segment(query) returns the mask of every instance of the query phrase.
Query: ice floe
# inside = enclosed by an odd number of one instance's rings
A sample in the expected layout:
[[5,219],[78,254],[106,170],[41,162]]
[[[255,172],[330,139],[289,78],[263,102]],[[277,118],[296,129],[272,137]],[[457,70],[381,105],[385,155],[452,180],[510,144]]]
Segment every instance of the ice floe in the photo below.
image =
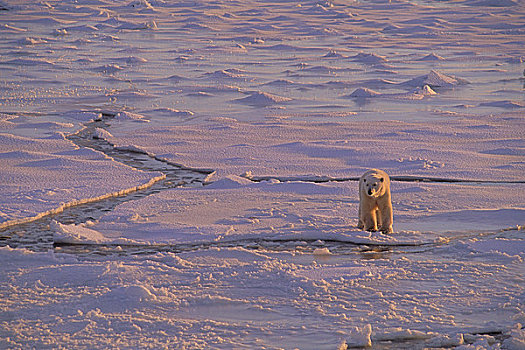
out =
[[[215,2],[146,0],[11,1],[0,1],[1,52],[0,115],[0,226],[11,226],[0,231],[0,348],[48,348],[57,344],[65,348],[262,348],[343,349],[355,346],[387,348],[523,349],[525,342],[523,243],[524,212],[523,109],[523,0],[394,1]],[[358,198],[355,178],[369,167],[383,168],[393,176],[394,235],[356,229]],[[116,157],[123,149],[132,162],[179,164],[216,171],[194,187],[160,186],[152,193],[128,194],[162,179],[164,174],[123,165]],[[96,200],[82,220],[67,211],[49,226],[14,225]],[[113,152],[113,157],[72,142],[90,129],[82,145],[103,144]],[[122,197],[109,212],[99,200],[117,195]],[[30,249],[8,247],[14,242]]]

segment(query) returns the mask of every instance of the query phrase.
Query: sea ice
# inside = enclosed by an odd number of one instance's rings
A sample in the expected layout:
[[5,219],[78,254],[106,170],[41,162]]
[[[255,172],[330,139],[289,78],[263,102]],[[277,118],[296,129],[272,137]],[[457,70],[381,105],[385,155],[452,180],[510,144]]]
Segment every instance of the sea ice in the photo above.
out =
[[[394,175],[429,176],[444,178],[503,181],[510,180],[521,180],[525,165],[519,158],[522,119],[513,119],[514,128],[509,128],[507,120],[494,116],[486,116],[473,119],[457,119],[444,123],[431,125],[421,122],[371,121],[366,123],[340,120],[331,122],[301,121],[285,118],[268,118],[259,122],[247,122],[232,118],[224,119],[208,118],[207,123],[199,124],[170,125],[169,121],[149,123],[131,128],[122,123],[108,129],[113,136],[109,141],[118,146],[135,145],[153,154],[174,154],[168,160],[183,165],[199,168],[215,169],[219,177],[226,175],[239,175],[250,171],[254,176],[293,177],[300,179],[319,176],[339,178],[358,176],[367,168],[381,168]],[[513,152],[490,154],[501,147],[501,143],[516,140],[516,146],[508,146]],[[253,102],[258,102],[261,95],[256,94]],[[431,93],[426,87],[423,93]],[[262,101],[267,101],[263,94]],[[274,98],[268,101],[274,103]]]
[[350,347],[371,347],[372,345],[371,336],[372,332],[372,328],[370,324],[368,324],[361,328],[357,327],[351,330],[349,336],[347,340],[347,345]]
[[54,232],[54,242],[59,243],[67,243],[72,244],[76,243],[91,244],[99,244],[103,243],[108,242],[108,239],[98,232],[85,227],[85,225],[64,225],[55,221],[51,221],[50,227]]
[[[136,170],[92,149],[76,147],[67,137],[91,121],[105,119],[93,135],[125,149],[174,163],[214,171],[205,186],[166,189],[142,198],[131,196],[107,213],[90,205],[98,219],[76,224],[74,216],[40,229],[41,239],[57,243],[47,252],[0,247],[0,348],[172,348],[279,348],[330,349],[372,345],[410,348],[413,344],[464,349],[523,349],[524,257],[522,239],[524,211],[523,108],[523,0],[391,1],[284,1],[262,2],[129,0],[37,1],[0,1],[1,52],[0,67],[0,226],[13,225],[81,203],[135,191],[162,178],[164,174]],[[356,229],[358,199],[355,178],[371,166],[384,169],[396,178],[392,186],[396,233],[389,235]],[[0,232],[0,246],[14,237],[20,242],[30,241],[34,225]],[[367,99],[344,99],[354,91]]]
[[0,157],[2,164],[0,171],[1,184],[4,184],[3,199],[0,203],[0,212],[4,213],[0,219],[0,226],[4,227],[18,223],[33,220],[47,214],[59,212],[70,206],[93,201],[126,192],[132,191],[139,187],[146,187],[163,177],[160,173],[137,171],[114,161],[99,152],[89,149],[80,149],[74,145],[61,134],[54,134],[58,137],[47,137],[45,128],[39,131],[44,134],[41,138],[31,138],[4,133],[0,133]]
[[502,344],[503,348],[511,350],[521,350],[525,349],[525,330],[522,325],[518,323],[510,330],[509,334],[509,338],[505,339]]

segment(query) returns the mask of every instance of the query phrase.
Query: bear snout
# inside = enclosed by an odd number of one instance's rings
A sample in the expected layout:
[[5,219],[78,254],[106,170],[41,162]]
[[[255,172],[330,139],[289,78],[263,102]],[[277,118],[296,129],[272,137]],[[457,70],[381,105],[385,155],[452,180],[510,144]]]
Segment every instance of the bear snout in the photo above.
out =
[[370,195],[371,197],[372,193],[373,193],[371,188],[369,188],[368,191],[368,195]]

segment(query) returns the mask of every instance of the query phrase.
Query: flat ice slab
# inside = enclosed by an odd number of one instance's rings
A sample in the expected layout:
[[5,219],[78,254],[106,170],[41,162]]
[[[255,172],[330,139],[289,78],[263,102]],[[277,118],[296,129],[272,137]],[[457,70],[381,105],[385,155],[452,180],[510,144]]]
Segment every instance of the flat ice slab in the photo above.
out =
[[0,132],[0,182],[2,186],[2,196],[0,200],[0,227],[29,220],[51,212],[58,212],[69,206],[123,193],[148,184],[163,175],[160,173],[139,171],[117,162],[99,152],[86,148],[80,148],[65,138],[63,133],[54,132],[51,128],[50,134],[53,136],[44,135],[38,138]]
[[522,160],[524,153],[523,131],[525,122],[518,113],[506,117],[496,116],[456,119],[441,123],[386,121],[329,121],[299,121],[284,117],[276,117],[254,122],[241,121],[230,117],[214,117],[197,124],[174,125],[161,121],[125,128],[121,123],[113,125],[109,130],[113,136],[109,140],[119,146],[133,146],[177,163],[193,167],[215,169],[219,178],[226,175],[238,175],[250,173],[254,176],[294,177],[305,178],[309,176],[358,177],[368,168],[381,168],[391,175],[403,175],[471,180],[514,181],[524,181],[525,164]]
[[239,176],[228,176],[202,188],[178,188],[151,195],[145,198],[121,204],[114,210],[88,226],[62,225],[56,228],[56,238],[57,243],[143,245],[212,244],[222,242],[240,242],[244,240],[299,241],[303,240],[310,241],[323,240],[362,245],[401,246],[420,246],[447,241],[453,237],[519,227],[524,224],[525,202],[521,196],[510,199],[501,193],[524,191],[525,184],[499,185],[423,183],[392,183],[395,234],[388,235],[357,230],[358,194],[357,182],[315,183],[297,181],[285,182],[274,181],[255,183]]

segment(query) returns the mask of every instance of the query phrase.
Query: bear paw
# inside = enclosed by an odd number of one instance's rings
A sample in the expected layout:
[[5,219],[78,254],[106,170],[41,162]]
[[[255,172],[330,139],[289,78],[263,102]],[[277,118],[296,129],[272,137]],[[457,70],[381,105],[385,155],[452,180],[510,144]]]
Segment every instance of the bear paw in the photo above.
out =
[[385,228],[381,228],[381,232],[384,234],[388,234],[393,233],[393,228],[391,227],[387,227]]

